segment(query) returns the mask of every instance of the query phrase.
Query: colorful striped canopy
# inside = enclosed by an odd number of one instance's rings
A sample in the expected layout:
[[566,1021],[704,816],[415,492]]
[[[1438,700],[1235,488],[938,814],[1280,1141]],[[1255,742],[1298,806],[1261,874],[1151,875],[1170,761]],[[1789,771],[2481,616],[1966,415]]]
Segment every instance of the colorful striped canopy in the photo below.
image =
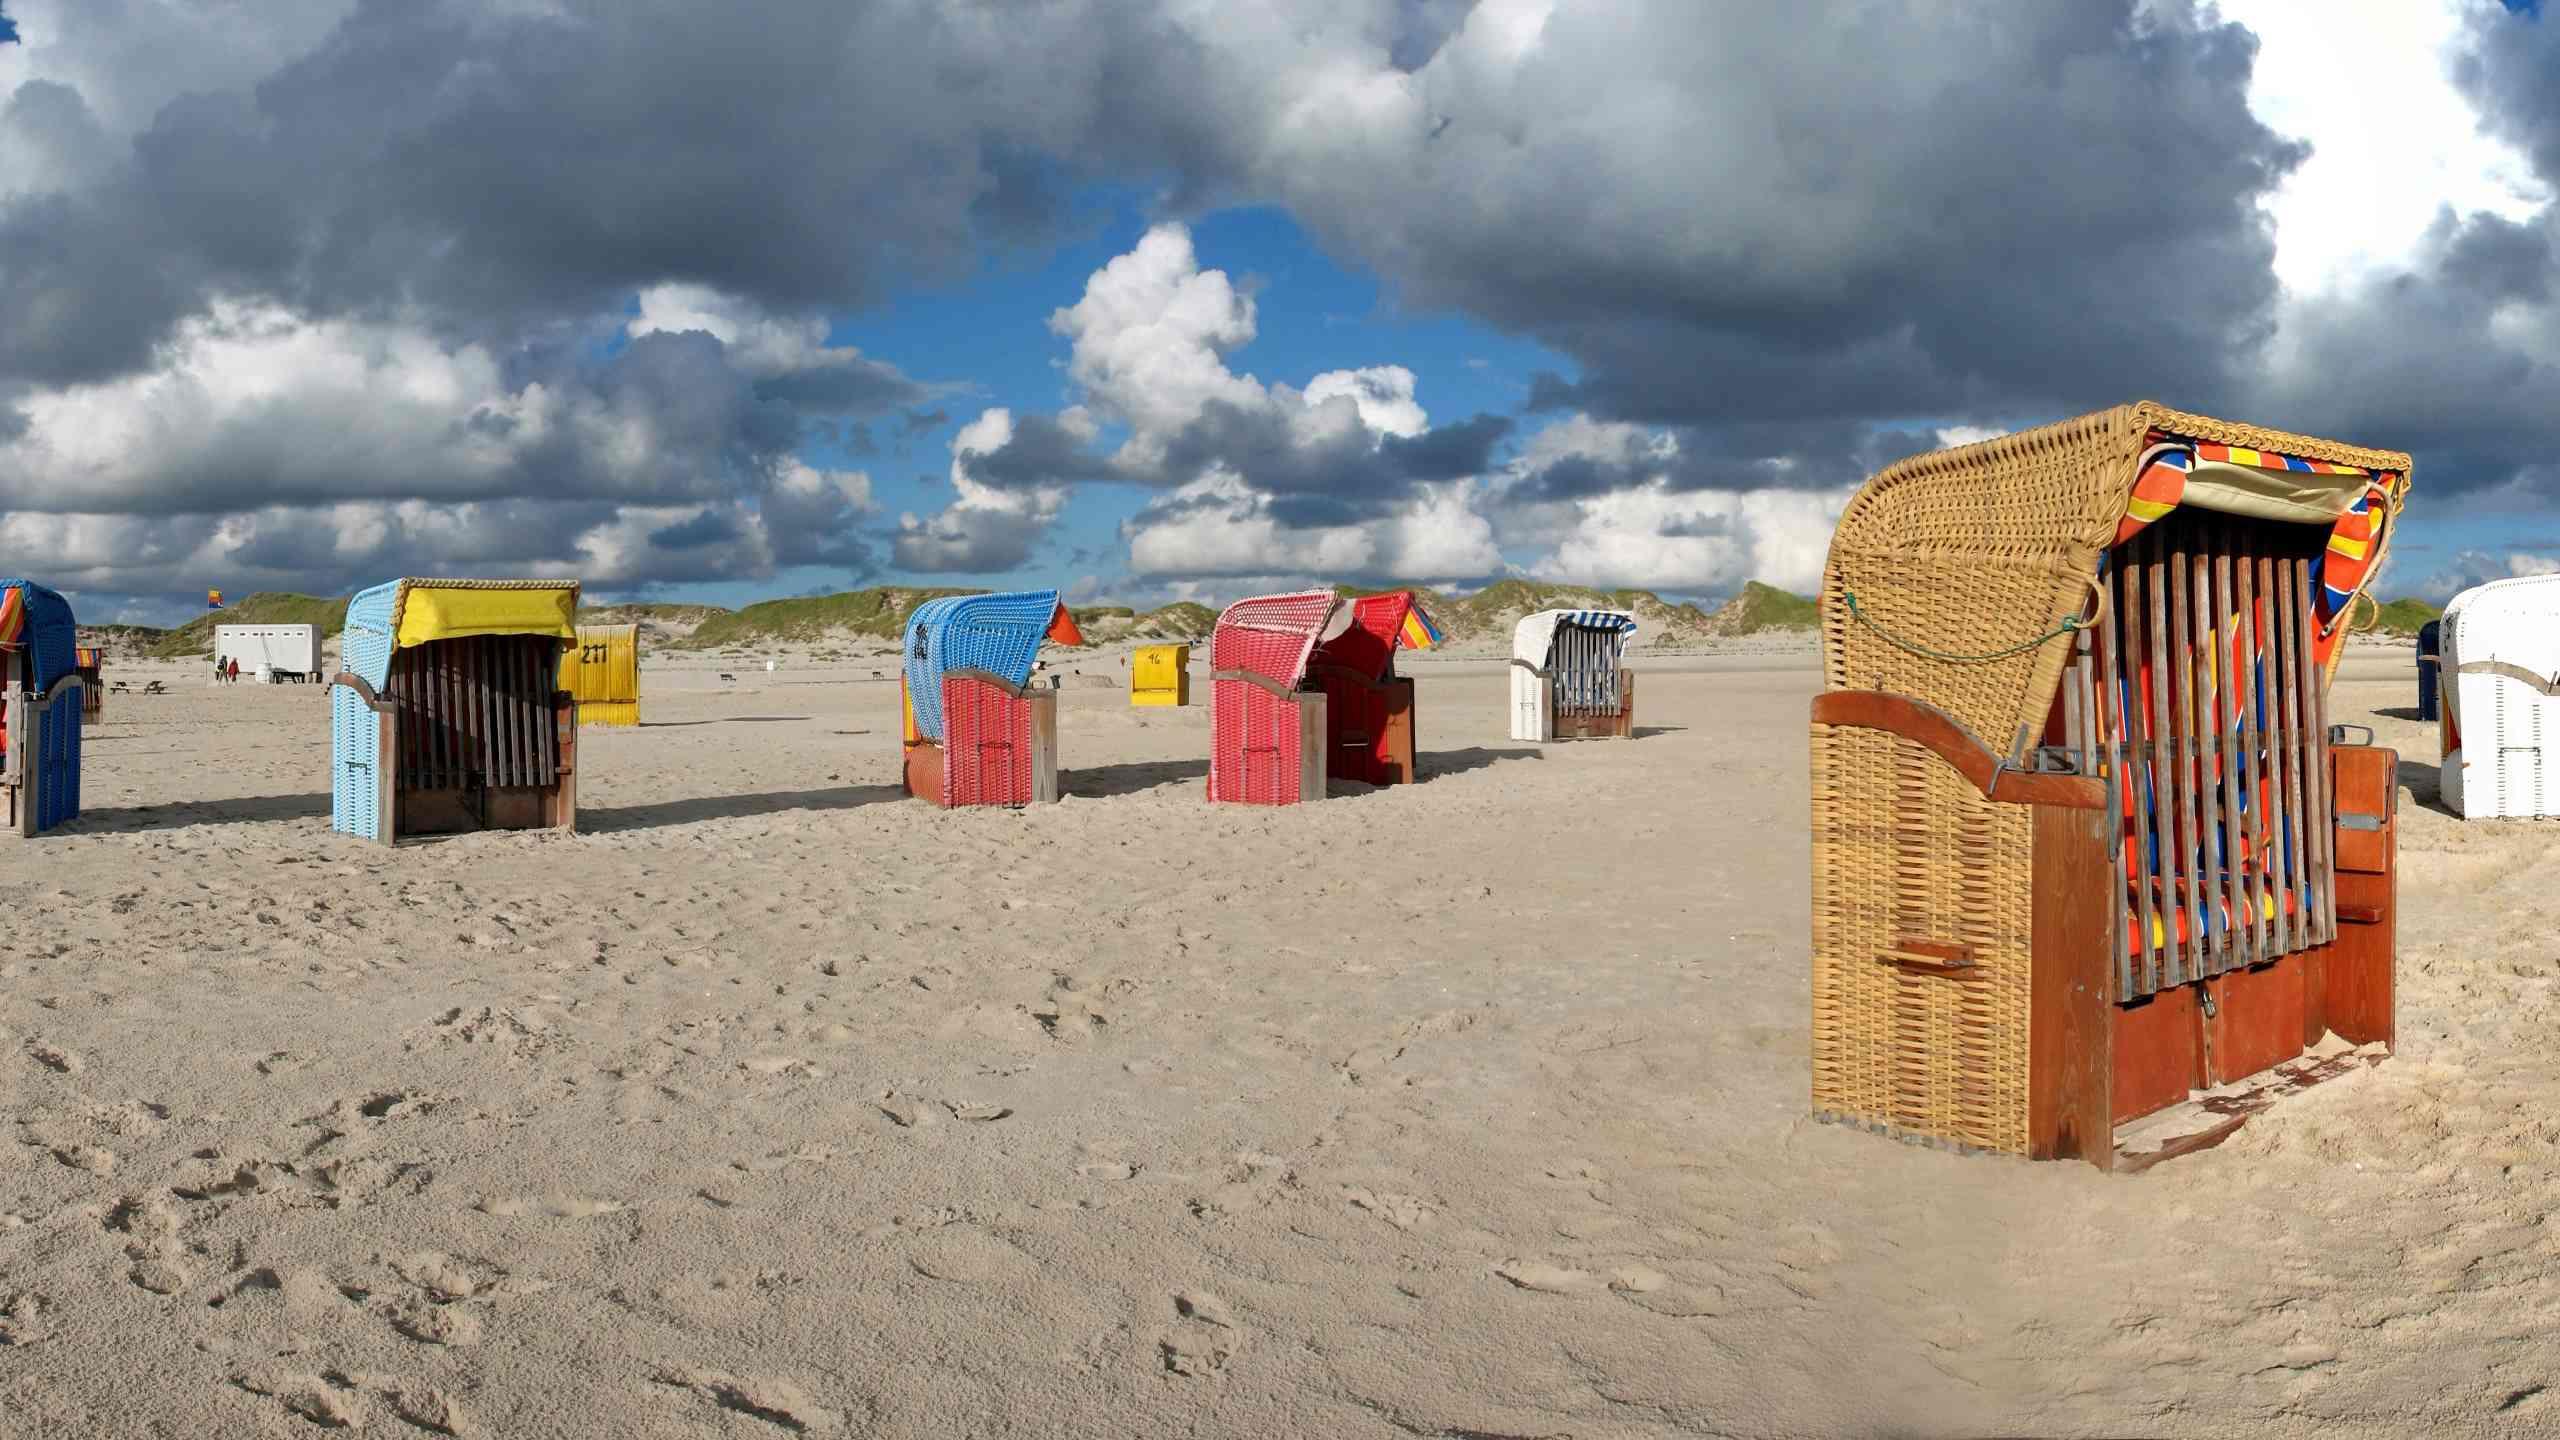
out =
[[2241,471],[2340,477],[2366,482],[2349,492],[2342,487],[2326,551],[2314,564],[2319,614],[2325,632],[2333,629],[2367,579],[2375,540],[2389,513],[2402,477],[2260,450],[2159,437],[2160,442],[2144,453],[2124,517],[2120,520],[2113,543],[2120,546],[2188,499],[2190,488],[2225,466]]

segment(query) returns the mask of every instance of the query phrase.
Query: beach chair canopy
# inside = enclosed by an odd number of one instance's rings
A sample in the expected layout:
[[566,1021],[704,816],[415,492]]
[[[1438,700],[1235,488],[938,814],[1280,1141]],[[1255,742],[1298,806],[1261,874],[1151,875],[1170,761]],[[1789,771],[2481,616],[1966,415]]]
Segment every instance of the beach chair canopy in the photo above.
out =
[[1054,589],[936,598],[917,606],[908,619],[903,642],[907,698],[914,735],[925,740],[943,739],[942,678],[948,670],[969,669],[986,672],[1017,688],[1028,684],[1044,639],[1075,646],[1086,642]]
[[1629,612],[1611,610],[1579,610],[1555,609],[1525,615],[1515,627],[1513,658],[1540,669],[1547,669],[1555,656],[1555,642],[1559,631],[1569,629],[1595,633],[1608,637],[1605,654],[1612,662],[1623,652],[1624,643],[1639,630],[1637,618]]
[[29,686],[41,694],[62,677],[77,670],[77,626],[71,606],[59,593],[25,579],[0,579],[0,649],[25,651],[31,658]]
[[2325,678],[2339,663],[2349,610],[2379,574],[2411,471],[2408,455],[2264,429],[2143,402],[2024,432],[1902,460],[1872,478],[1844,510],[1827,559],[1822,611],[1827,686],[1901,693],[1943,709],[2000,752],[2022,728],[2041,733],[2072,651],[2067,643],[2027,643],[2091,609],[2107,552],[2181,507],[2328,529],[2329,541],[2315,564],[2316,657]]
[[1329,589],[1250,597],[1233,603],[1220,614],[1212,636],[1212,671],[1240,670],[1252,672],[1285,689],[1296,689],[1303,677],[1312,651],[1326,633],[1350,622],[1339,597]]
[[387,685],[393,652],[436,641],[495,635],[540,635],[574,643],[580,582],[572,580],[518,580],[401,578],[358,593],[350,602],[342,644],[345,668],[378,690]]
[[1427,649],[1439,642],[1439,631],[1410,590],[1358,598],[1350,603],[1350,624],[1319,641],[1308,663],[1340,667],[1371,681],[1382,680],[1392,672],[1394,652],[1400,648]]

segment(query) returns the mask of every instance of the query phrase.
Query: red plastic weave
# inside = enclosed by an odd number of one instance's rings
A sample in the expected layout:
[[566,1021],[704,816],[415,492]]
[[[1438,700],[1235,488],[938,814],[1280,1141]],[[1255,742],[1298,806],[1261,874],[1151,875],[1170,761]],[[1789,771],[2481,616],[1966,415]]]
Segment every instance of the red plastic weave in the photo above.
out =
[[1284,687],[1294,688],[1301,678],[1314,643],[1339,601],[1331,591],[1311,591],[1249,598],[1230,605],[1219,617],[1212,639],[1212,669],[1243,669],[1264,675]]
[[1299,706],[1245,680],[1219,680],[1213,684],[1213,760],[1210,779],[1210,798],[1215,801],[1273,805],[1295,804],[1306,798],[1299,793],[1301,755]]
[[942,683],[944,806],[972,805],[1024,806],[1033,803],[1032,703],[1004,689],[975,678],[946,674]]

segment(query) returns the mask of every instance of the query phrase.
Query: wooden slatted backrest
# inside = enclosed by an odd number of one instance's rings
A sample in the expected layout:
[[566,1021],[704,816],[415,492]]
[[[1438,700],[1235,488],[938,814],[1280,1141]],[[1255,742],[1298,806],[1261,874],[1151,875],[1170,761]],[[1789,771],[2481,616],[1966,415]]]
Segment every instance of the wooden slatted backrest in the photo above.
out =
[[2116,920],[2111,928],[2119,998],[2131,999],[2326,943],[2336,934],[2324,676],[2314,656],[2311,563],[2327,539],[2324,531],[2181,508],[2108,553],[2103,570],[2108,602],[2104,624],[2077,637],[2049,736],[2076,753],[2082,773],[2105,776],[2118,824]]
[[560,759],[554,705],[561,642],[546,636],[494,635],[435,641],[399,650],[392,658],[387,696],[399,708],[400,786],[409,789],[478,789],[552,786],[559,778]]

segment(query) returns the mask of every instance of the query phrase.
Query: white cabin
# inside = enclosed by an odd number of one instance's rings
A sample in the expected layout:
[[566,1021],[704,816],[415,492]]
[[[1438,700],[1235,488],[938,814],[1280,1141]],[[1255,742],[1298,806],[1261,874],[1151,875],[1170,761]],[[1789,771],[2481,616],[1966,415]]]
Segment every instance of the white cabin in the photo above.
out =
[[214,656],[217,667],[236,659],[244,679],[254,676],[275,680],[321,680],[323,666],[320,627],[310,624],[217,624],[214,629]]

